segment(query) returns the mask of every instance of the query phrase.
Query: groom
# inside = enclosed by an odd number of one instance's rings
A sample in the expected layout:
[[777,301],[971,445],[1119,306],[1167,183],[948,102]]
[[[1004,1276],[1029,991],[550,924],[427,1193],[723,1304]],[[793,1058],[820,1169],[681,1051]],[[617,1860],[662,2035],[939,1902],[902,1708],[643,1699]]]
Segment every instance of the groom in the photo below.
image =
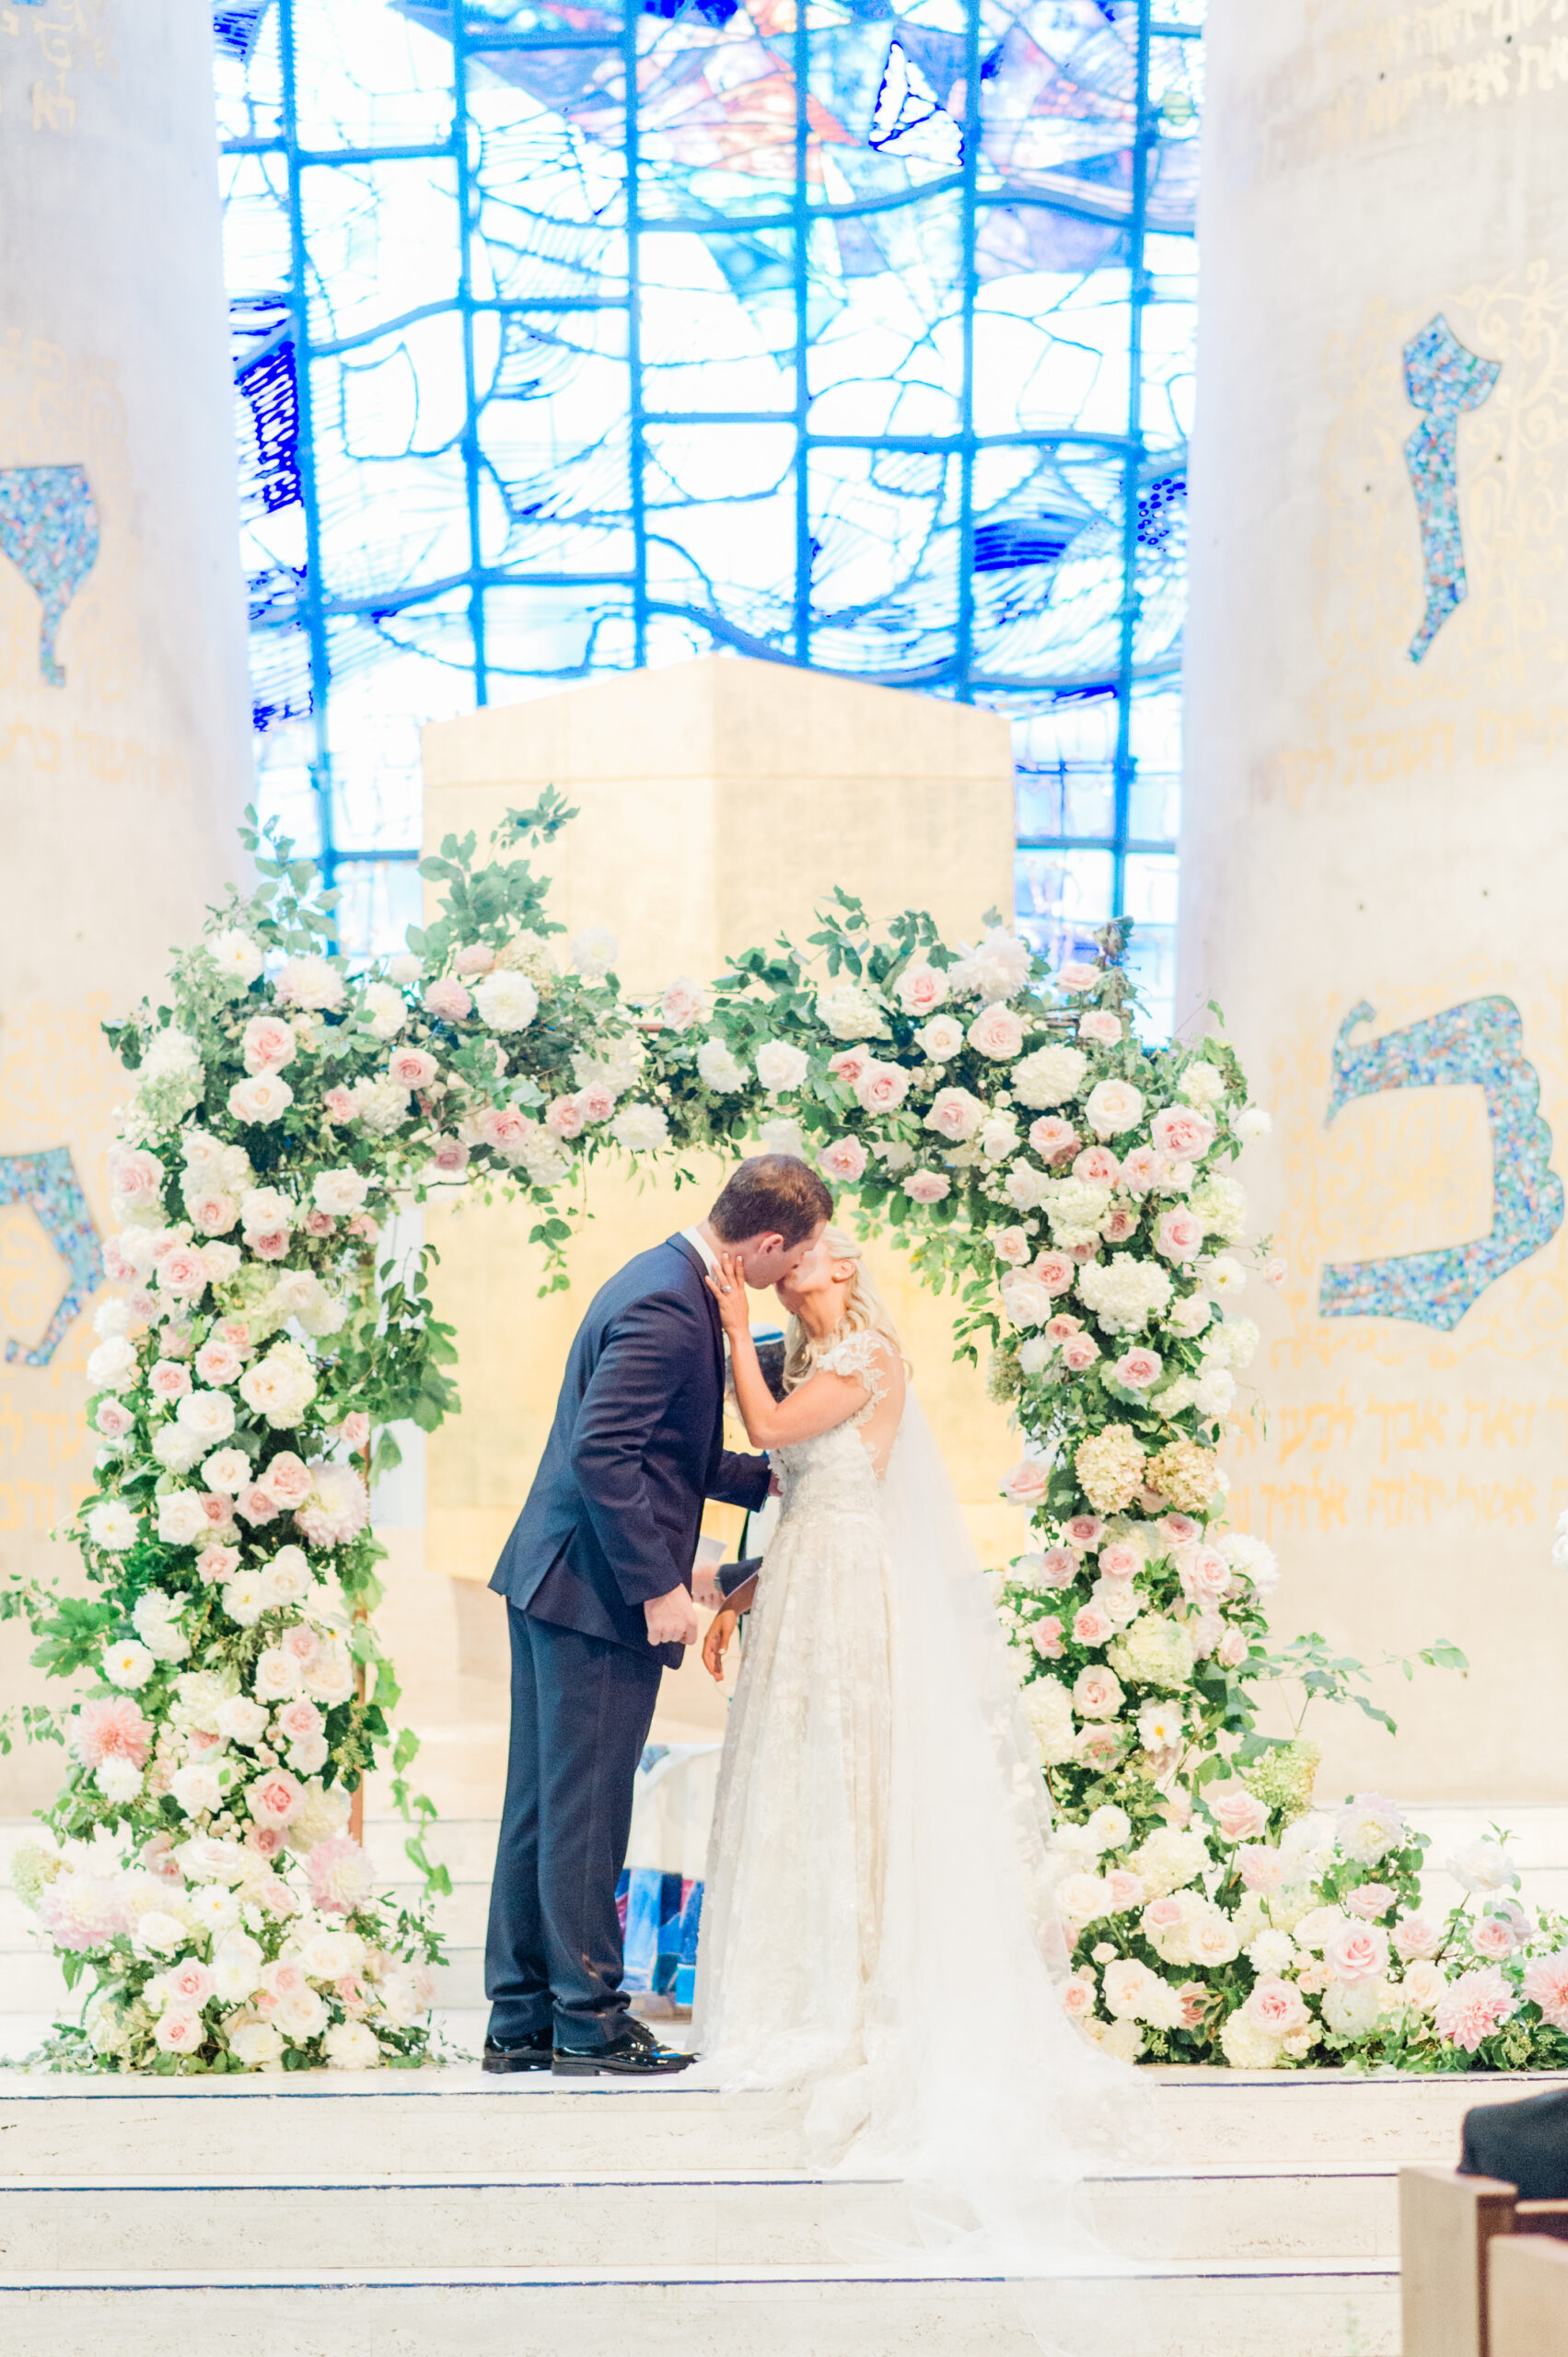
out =
[[485,1987],[492,2007],[482,2068],[496,2073],[552,2068],[560,2075],[658,2075],[685,2067],[691,2058],[662,2048],[626,2008],[616,1890],[630,1832],[633,1783],[665,1666],[678,1667],[698,1628],[689,1586],[705,1496],[756,1509],[769,1490],[768,1460],[723,1450],[724,1355],[717,1306],[704,1280],[721,1247],[740,1257],[748,1285],[761,1289],[789,1274],[828,1222],[833,1198],[805,1161],[771,1153],[741,1163],[703,1222],[633,1259],[595,1295],[573,1344],[551,1432],[534,1483],[489,1585],[507,1598],[511,1659],[511,1750],[486,1944]]

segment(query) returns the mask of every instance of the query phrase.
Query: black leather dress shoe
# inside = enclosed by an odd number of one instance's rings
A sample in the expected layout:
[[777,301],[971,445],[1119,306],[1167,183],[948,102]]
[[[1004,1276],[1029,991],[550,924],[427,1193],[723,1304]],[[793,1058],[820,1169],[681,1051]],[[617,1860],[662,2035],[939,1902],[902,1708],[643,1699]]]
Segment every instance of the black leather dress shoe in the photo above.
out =
[[554,2049],[553,2076],[590,2076],[601,2073],[645,2078],[673,2074],[689,2067],[697,2058],[661,2046],[642,2023],[632,2020],[622,2036],[605,2047],[591,2049]]
[[550,2069],[552,2061],[553,2049],[550,2042],[506,2047],[500,2046],[487,2036],[484,2041],[482,2061],[482,2072],[501,2074]]

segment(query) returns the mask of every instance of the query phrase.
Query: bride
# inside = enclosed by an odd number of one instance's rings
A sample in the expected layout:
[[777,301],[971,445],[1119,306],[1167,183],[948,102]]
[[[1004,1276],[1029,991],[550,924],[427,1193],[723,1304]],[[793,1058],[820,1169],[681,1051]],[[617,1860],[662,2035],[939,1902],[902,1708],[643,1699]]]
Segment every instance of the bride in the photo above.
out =
[[1025,2255],[1029,2265],[1083,2246],[1068,2218],[1086,2149],[1103,2137],[1132,2073],[1100,2054],[1068,2023],[1055,1989],[1068,1964],[1046,1864],[1051,1814],[1028,1722],[958,1502],[858,1244],[830,1227],[777,1291],[791,1321],[782,1402],[772,1397],[751,1342],[742,1271],[726,1255],[711,1283],[730,1347],[736,1399],[753,1446],[771,1450],[782,1490],[782,1518],[758,1573],[714,1619],[703,1655],[716,1679],[741,1612],[751,1612],[721,1762],[697,1970],[694,2043],[721,2086],[797,2090],[805,2098],[807,2144],[820,2156],[893,2167],[923,2189],[923,2238],[948,2242],[983,2228],[987,2256]]

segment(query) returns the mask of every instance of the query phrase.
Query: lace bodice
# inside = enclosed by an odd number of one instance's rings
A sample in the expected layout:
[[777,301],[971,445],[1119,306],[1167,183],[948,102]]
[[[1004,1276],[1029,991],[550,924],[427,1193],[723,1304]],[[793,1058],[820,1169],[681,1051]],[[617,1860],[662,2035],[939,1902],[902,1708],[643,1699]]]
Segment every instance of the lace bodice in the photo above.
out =
[[889,1344],[873,1331],[861,1331],[835,1342],[816,1360],[816,1371],[859,1379],[867,1392],[863,1405],[829,1432],[772,1451],[786,1510],[793,1514],[877,1514],[876,1489],[892,1442],[878,1455],[860,1436],[889,1396],[886,1359]]

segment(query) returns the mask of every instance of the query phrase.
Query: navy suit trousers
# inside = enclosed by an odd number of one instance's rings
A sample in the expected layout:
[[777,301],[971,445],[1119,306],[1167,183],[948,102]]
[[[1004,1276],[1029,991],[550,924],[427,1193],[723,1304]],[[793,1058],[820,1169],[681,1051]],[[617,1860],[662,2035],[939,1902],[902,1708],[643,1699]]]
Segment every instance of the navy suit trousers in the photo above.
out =
[[553,2043],[581,2049],[603,2047],[623,2034],[627,2003],[621,1988],[623,1962],[616,1889],[629,1840],[633,1781],[656,1702],[662,1666],[652,1646],[645,1658],[625,1646],[542,1620],[510,1604],[511,1731],[506,1788],[487,1933],[484,1987],[492,2007],[488,2034],[500,2046]]

